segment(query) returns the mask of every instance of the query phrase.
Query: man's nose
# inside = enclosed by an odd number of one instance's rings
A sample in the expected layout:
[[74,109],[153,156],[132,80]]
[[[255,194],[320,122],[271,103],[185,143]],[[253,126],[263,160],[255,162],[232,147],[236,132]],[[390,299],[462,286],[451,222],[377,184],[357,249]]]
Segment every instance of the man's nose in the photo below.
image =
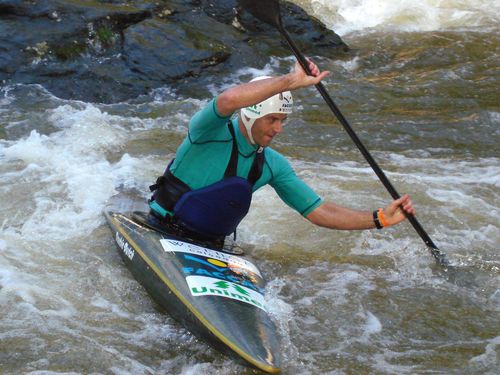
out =
[[278,132],[278,134],[282,132],[283,128],[283,121],[281,120],[277,120],[274,125],[274,129],[273,129],[277,134]]

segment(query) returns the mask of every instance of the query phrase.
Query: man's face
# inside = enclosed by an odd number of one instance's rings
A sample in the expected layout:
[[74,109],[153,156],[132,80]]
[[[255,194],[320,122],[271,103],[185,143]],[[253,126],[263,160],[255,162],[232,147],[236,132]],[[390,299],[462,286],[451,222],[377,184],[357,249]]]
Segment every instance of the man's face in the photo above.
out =
[[255,142],[260,146],[265,147],[269,145],[275,136],[281,133],[283,129],[284,123],[287,118],[287,114],[269,114],[261,118],[257,119],[252,127],[252,135]]

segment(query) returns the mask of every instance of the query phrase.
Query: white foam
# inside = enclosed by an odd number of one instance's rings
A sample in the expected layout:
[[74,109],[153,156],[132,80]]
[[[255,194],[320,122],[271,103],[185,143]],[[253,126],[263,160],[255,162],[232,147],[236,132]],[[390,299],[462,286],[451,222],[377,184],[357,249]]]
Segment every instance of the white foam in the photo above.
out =
[[379,319],[373,314],[369,311],[367,311],[366,314],[365,335],[368,336],[382,331],[382,325]]
[[[0,302],[3,304],[11,304],[16,306],[15,309],[9,309],[11,314],[17,315],[11,318],[19,319],[21,316],[36,320],[42,316],[47,318],[51,317],[68,318],[74,315],[75,311],[70,303],[58,295],[54,295],[53,290],[40,286],[37,281],[37,277],[23,273],[16,267],[8,265],[5,261],[0,271]],[[9,319],[12,317],[5,315],[5,319]]]
[[122,309],[119,305],[112,303],[101,296],[95,296],[90,302],[91,305],[95,307],[100,308],[104,310],[110,311],[115,315],[122,318],[130,318],[131,316],[132,315]]
[[[499,311],[500,311],[500,288],[499,288],[494,291],[489,298],[489,301],[494,308]],[[500,285],[500,277],[497,277],[495,281],[497,282],[497,285]],[[496,270],[497,274],[500,270],[500,268],[497,267]]]
[[[488,112],[488,114],[490,118],[491,121],[497,124],[500,123],[500,114],[499,112],[495,112],[491,111],[493,112]],[[500,130],[496,130],[497,135],[500,131]]]
[[9,91],[13,88],[9,87],[1,87],[0,90],[0,113],[9,111],[9,106],[12,102],[12,98],[9,94]]
[[430,0],[419,2],[408,0],[292,0],[342,36],[351,32],[371,30],[410,31],[432,31],[458,28],[463,29],[476,28],[480,31],[497,27],[500,20],[500,3],[495,0],[485,0],[481,1],[469,0]]
[[265,296],[266,304],[269,313],[277,317],[277,320],[281,322],[289,320],[293,311],[292,306],[287,303],[282,299],[280,298],[280,294],[283,288],[286,284],[285,280],[279,279],[275,279],[266,284],[266,292]]
[[[52,371],[43,370],[40,370],[36,371],[32,371],[25,373],[28,375],[80,375],[80,373],[78,372],[71,372],[73,371],[68,372]],[[45,359],[44,360],[38,361],[36,362],[39,363],[49,365],[49,361]]]
[[352,59],[347,61],[344,61],[338,60],[335,62],[342,66],[346,71],[351,72],[357,71],[360,65],[360,60],[359,56],[357,56]]
[[[116,163],[110,163],[105,156],[109,152],[118,150],[127,142],[128,132],[119,125],[120,118],[108,114],[89,104],[82,109],[69,105],[60,106],[53,110],[49,118],[53,125],[62,130],[46,135],[33,130],[27,138],[11,142],[1,141],[0,146],[0,160],[8,165],[19,162],[22,169],[16,168],[2,176],[2,180],[13,190],[20,176],[24,176],[30,179],[29,189],[22,193],[33,200],[33,205],[25,214],[22,234],[33,239],[51,234],[51,239],[63,239],[82,232],[83,227],[91,230],[99,224],[102,209],[106,200],[116,192],[115,188],[119,185],[133,185],[134,170],[141,170],[143,162],[126,154]],[[27,171],[35,172],[26,176]]]
[[470,359],[469,363],[480,363],[485,366],[497,364],[497,351],[498,351],[497,347],[500,347],[500,336],[497,336],[492,339],[488,341],[487,345],[486,345],[484,353],[481,354]]

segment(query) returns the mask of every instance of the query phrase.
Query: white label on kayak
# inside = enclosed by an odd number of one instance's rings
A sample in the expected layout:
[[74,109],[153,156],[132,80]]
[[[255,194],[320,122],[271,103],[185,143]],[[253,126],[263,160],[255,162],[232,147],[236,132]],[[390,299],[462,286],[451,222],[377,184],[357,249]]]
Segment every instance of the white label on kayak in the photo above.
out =
[[115,237],[116,242],[120,248],[121,248],[125,255],[131,260],[133,259],[135,253],[134,251],[125,239],[120,235],[118,231],[117,230]]
[[209,249],[188,243],[169,239],[161,239],[160,241],[163,247],[166,252],[180,252],[203,256],[209,258],[215,259],[227,263],[229,268],[233,269],[237,268],[248,271],[262,277],[256,266],[247,260],[236,256]]
[[186,279],[188,286],[193,296],[215,296],[228,298],[240,301],[249,304],[266,311],[265,302],[263,295],[246,287],[231,282],[209,277],[201,276],[187,276]]

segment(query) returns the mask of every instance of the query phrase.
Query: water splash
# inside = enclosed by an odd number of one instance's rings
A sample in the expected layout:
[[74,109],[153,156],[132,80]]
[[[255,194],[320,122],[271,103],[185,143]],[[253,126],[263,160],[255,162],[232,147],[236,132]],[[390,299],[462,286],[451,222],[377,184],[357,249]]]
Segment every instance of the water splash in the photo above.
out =
[[475,28],[485,30],[497,28],[500,20],[500,2],[493,0],[476,1],[472,0],[429,0],[417,2],[409,0],[296,0],[292,1],[303,7],[312,15],[316,17],[340,35],[345,35],[352,32],[365,32],[369,30],[408,31],[432,31],[456,29],[468,29]]

